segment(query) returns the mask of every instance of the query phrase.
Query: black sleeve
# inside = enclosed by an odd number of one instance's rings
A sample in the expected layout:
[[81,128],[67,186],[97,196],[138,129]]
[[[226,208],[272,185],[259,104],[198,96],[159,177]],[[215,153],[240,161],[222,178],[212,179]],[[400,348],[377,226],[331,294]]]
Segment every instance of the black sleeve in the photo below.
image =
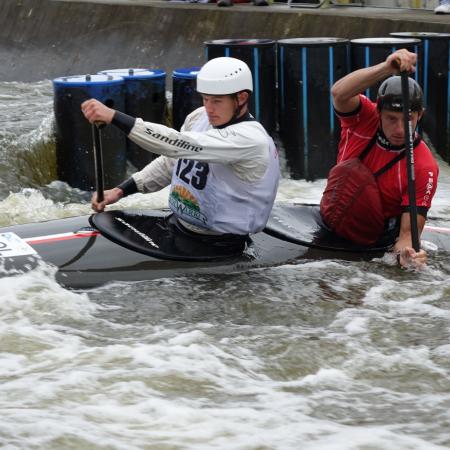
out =
[[137,185],[132,177],[130,177],[130,178],[124,181],[117,186],[117,187],[123,191],[125,197],[132,194],[137,193],[138,191]]
[[358,107],[353,111],[347,112],[346,113],[340,112],[334,108],[333,108],[335,113],[337,116],[346,117],[352,116],[358,114],[362,107],[362,104],[360,100]]
[[135,118],[123,113],[119,111],[115,111],[115,113],[111,123],[117,127],[126,134],[128,135],[131,131],[134,126],[136,120]]
[[[418,214],[419,214],[425,218],[427,218],[428,209],[430,208],[424,207],[417,207],[417,210]],[[410,210],[409,206],[406,206],[402,207],[402,212],[409,212]]]

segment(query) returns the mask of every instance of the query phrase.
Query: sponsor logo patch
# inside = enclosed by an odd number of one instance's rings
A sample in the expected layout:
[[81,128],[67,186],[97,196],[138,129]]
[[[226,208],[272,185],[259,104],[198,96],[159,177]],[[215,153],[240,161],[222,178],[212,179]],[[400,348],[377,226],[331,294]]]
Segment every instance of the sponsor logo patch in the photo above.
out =
[[173,210],[182,216],[188,216],[201,222],[206,225],[208,221],[206,216],[202,213],[200,208],[196,199],[189,190],[184,187],[180,185],[176,185],[172,190],[169,199],[169,203]]

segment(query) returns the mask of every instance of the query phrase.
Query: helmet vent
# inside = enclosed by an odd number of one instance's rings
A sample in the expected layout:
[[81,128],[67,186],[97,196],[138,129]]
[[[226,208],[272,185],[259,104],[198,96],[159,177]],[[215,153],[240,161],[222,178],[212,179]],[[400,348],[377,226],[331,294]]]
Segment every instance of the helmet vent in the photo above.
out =
[[240,71],[241,72],[242,72],[242,68],[238,68],[238,69],[233,72],[232,72],[227,75],[225,75],[225,77],[238,75]]

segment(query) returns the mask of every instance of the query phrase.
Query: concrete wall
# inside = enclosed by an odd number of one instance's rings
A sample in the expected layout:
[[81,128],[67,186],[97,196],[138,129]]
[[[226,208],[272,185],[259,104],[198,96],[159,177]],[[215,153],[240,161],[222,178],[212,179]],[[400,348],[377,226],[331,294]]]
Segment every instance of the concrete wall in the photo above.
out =
[[447,16],[437,16],[430,12],[391,10],[372,8],[339,7],[326,9],[289,8],[285,5],[272,5],[268,7],[256,7],[252,5],[237,5],[231,8],[219,8],[214,4],[197,4],[139,0],[70,1],[52,0],[0,0],[0,81],[34,81],[66,75],[93,73],[102,69],[137,66],[144,66],[163,69],[169,72],[175,68],[202,64],[204,60],[203,42],[210,39],[231,38],[264,38],[279,39],[291,37],[322,37],[326,36],[350,38],[386,36],[390,31],[417,31],[450,32],[450,23]]
[[383,7],[392,7],[415,8],[423,8],[434,9],[439,4],[439,0],[364,0],[364,5],[368,6]]

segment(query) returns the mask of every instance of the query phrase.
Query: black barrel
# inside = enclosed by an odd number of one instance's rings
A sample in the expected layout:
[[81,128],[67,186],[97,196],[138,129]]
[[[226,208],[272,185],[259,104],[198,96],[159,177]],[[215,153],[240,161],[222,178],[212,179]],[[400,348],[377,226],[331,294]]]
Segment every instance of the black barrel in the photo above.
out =
[[173,71],[172,81],[173,85],[172,92],[172,116],[173,128],[179,131],[187,115],[202,105],[202,99],[196,90],[196,80],[200,67],[191,67],[189,68],[180,68]]
[[[84,75],[57,78],[53,80],[56,141],[57,172],[59,179],[66,182],[73,187],[88,191],[95,190],[96,182],[91,124],[84,118],[80,108],[81,103],[90,98],[94,98],[117,110],[124,111],[124,81],[122,77],[102,75]],[[111,188],[124,180],[126,169],[126,138],[123,132],[113,126],[109,125],[101,130],[104,167],[104,183],[106,188]]]
[[348,51],[349,45],[347,39],[331,38],[295,38],[278,41],[279,132],[281,144],[285,151],[288,164],[292,178],[303,178],[309,180],[326,177],[331,167],[335,164],[340,133],[339,123],[335,116],[330,91],[332,85],[340,78],[348,73],[349,67]]
[[[101,71],[103,74],[120,76],[124,78],[125,82],[125,113],[133,117],[137,117],[146,121],[165,124],[166,100],[166,73],[162,70],[157,70],[137,68],[128,68],[126,69],[117,69]],[[149,151],[143,149],[130,140],[127,140],[127,156],[131,163],[139,170],[143,168],[157,156]]]
[[[418,55],[417,69],[413,77],[420,85],[422,78],[421,79],[422,57],[422,43],[420,39],[404,39],[392,37],[382,37],[378,38],[370,38],[354,39],[350,41],[351,59],[351,71],[368,67],[383,62],[390,54],[399,49],[404,48]],[[373,101],[375,101],[381,81],[365,91],[365,95]]]
[[416,38],[422,40],[423,59],[422,72],[423,76],[422,81],[422,85],[426,109],[424,117],[422,120],[422,130],[428,137],[432,145],[444,160],[450,164],[450,33],[416,32],[397,32],[390,35],[400,38]]
[[223,39],[219,40],[205,41],[206,60],[210,60],[214,58],[226,56],[236,58],[245,62],[249,67],[253,76],[254,89],[249,104],[251,113],[265,128],[271,134],[276,128],[276,41],[268,39]]

